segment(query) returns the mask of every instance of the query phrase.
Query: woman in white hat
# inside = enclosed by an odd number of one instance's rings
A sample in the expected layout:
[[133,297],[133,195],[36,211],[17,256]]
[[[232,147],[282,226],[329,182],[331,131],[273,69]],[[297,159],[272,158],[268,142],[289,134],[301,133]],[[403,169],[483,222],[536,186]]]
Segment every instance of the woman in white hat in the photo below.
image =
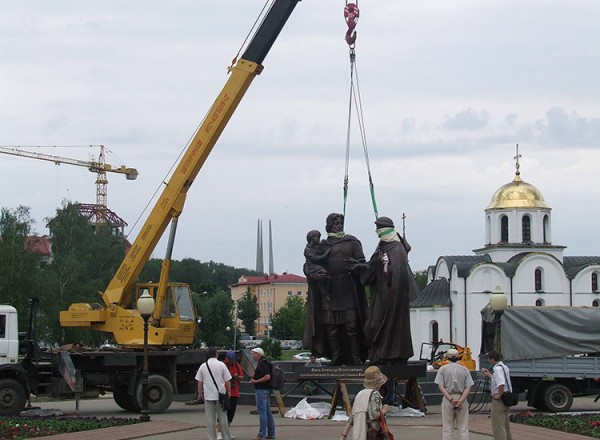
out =
[[380,418],[388,412],[389,408],[387,404],[383,404],[383,400],[379,390],[388,380],[378,367],[374,366],[370,366],[365,370],[364,377],[364,389],[359,392],[355,398],[352,410],[352,414],[349,419],[343,430],[341,440],[347,440],[348,434],[352,427],[352,440],[366,440],[369,425],[378,430],[380,427]]

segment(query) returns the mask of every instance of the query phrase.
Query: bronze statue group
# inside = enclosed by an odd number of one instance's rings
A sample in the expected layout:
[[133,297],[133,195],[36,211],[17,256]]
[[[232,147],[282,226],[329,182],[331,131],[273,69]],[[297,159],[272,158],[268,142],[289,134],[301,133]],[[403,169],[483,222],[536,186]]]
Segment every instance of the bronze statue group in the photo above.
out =
[[[337,213],[327,215],[325,230],[328,236],[322,240],[319,231],[314,230],[307,233],[307,243],[304,253],[306,259],[304,270],[308,283],[307,310],[308,314],[303,343],[314,355],[331,358],[331,365],[361,365],[367,361],[372,364],[405,364],[413,354],[410,326],[410,301],[416,296],[418,289],[408,262],[410,247],[404,238],[396,232],[393,221],[387,217],[379,217],[375,222],[375,230],[380,240],[370,260],[366,261],[360,240],[344,232],[344,215]],[[367,298],[366,285],[369,293]]]

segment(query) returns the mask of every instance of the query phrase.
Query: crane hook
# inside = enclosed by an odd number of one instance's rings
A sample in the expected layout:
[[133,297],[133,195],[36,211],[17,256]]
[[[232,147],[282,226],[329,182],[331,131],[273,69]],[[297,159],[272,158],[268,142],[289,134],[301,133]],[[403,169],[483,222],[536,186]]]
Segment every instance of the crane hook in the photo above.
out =
[[355,43],[357,34],[355,28],[358,22],[359,17],[360,13],[357,3],[346,3],[344,10],[344,14],[345,20],[348,26],[348,29],[346,33],[345,39],[348,45],[352,47]]

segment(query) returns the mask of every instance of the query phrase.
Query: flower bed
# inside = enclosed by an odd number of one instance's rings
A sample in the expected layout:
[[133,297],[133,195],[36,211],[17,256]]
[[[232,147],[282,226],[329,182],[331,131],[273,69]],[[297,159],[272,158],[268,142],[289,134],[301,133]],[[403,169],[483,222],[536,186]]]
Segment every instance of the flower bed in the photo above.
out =
[[138,423],[140,419],[134,418],[120,418],[116,417],[108,418],[86,417],[61,416],[59,417],[18,417],[0,418],[0,440],[20,440],[66,433],[76,432],[111,427],[128,425]]
[[522,414],[517,414],[510,417],[511,422],[540,427],[559,431],[587,436],[600,439],[600,414],[596,413],[569,415],[542,415],[540,414],[532,415],[526,413]]

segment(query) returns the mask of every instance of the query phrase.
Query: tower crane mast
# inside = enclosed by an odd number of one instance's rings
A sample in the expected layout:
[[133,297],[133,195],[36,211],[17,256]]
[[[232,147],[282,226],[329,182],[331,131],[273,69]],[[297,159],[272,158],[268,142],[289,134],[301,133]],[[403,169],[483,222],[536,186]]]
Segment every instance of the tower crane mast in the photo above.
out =
[[138,173],[137,169],[124,166],[115,167],[105,162],[105,149],[104,145],[99,145],[100,152],[97,160],[93,160],[87,161],[46,154],[25,150],[20,148],[25,148],[30,149],[36,147],[8,147],[0,146],[0,153],[43,160],[52,162],[57,165],[64,164],[86,167],[89,171],[97,173],[96,186],[97,186],[96,195],[96,204],[99,209],[107,209],[107,186],[108,182],[106,173],[109,172],[124,174],[127,180],[133,180],[137,179]]

